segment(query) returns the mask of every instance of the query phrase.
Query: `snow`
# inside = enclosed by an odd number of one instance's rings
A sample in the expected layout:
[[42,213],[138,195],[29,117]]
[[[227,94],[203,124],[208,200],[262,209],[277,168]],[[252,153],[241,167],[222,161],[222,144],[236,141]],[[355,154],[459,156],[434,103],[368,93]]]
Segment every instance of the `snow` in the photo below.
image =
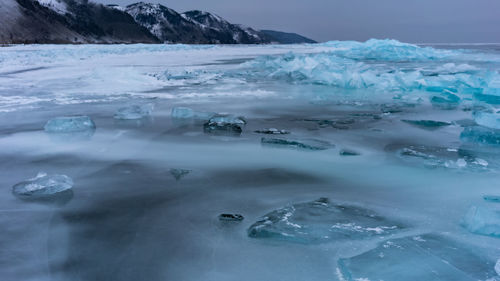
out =
[[35,0],[37,1],[41,4],[40,5],[44,6],[54,11],[59,14],[64,15],[68,13],[70,13],[66,4],[63,0]]

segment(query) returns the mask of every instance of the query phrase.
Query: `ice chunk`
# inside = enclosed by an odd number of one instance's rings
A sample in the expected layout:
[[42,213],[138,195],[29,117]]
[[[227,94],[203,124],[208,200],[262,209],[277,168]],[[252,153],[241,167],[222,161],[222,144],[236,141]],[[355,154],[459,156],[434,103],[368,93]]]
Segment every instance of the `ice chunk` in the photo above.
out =
[[500,131],[500,114],[498,113],[497,113],[476,112],[474,115],[474,119],[477,124],[481,126],[494,129],[499,129]]
[[494,202],[500,203],[500,195],[484,195],[483,198],[485,201]]
[[500,260],[499,258],[495,265],[495,269],[496,273],[500,276]]
[[255,238],[268,238],[300,243],[321,243],[343,239],[362,239],[380,235],[385,235],[393,233],[405,227],[401,224],[378,215],[374,212],[363,208],[353,206],[336,204],[332,203],[326,198],[321,198],[312,202],[293,204],[271,212],[267,214],[248,228],[248,236]]
[[489,104],[493,104],[497,105],[500,104],[500,90],[497,89],[498,93],[487,92],[485,93],[482,92],[474,93],[474,97],[475,99]]
[[216,115],[216,113],[210,112],[199,112],[187,107],[173,107],[171,113],[171,117],[177,119],[192,119],[205,120],[209,120],[212,116]]
[[191,170],[183,169],[178,169],[172,168],[171,170],[170,168],[170,173],[177,181],[179,180],[191,172]]
[[[418,145],[405,145],[401,149],[399,145],[395,145],[398,154],[400,158],[409,161],[420,163],[429,168],[439,168],[460,169],[467,168],[471,170],[484,170],[489,164],[486,160],[476,157],[472,152],[465,149],[460,149],[441,147]],[[388,149],[393,149],[391,144],[385,148]]]
[[433,106],[438,108],[443,109],[449,110],[457,108],[461,100],[458,96],[450,91],[446,90],[439,95],[432,96],[430,101]]
[[330,120],[326,119],[304,119],[304,121],[313,122],[317,123],[320,128],[332,127],[338,129],[349,129],[349,126],[346,125],[354,124],[355,120],[351,118],[347,119]]
[[460,136],[460,140],[467,142],[472,142],[491,145],[500,145],[500,130],[486,128],[478,126],[474,126],[470,127],[465,127]]
[[238,214],[231,214],[223,213],[225,214],[221,214],[218,216],[219,220],[224,221],[232,221],[234,222],[241,221],[245,218],[242,215]]
[[494,261],[486,259],[484,254],[477,252],[474,248],[462,243],[457,242],[443,236],[432,234],[427,234],[418,236],[401,238],[382,242],[375,248],[359,255],[349,258],[341,258],[338,262],[339,279],[351,281],[360,280],[382,280],[389,281],[412,280],[443,280],[466,281],[485,280],[499,277],[494,269]]
[[500,211],[496,211],[492,210],[482,207],[472,206],[468,211],[463,220],[462,225],[468,230],[473,233],[483,235],[491,236],[500,237]]
[[35,197],[52,195],[58,193],[71,189],[73,185],[72,179],[65,175],[60,175],[56,174],[50,175],[43,172],[39,172],[37,176],[28,180],[19,183],[13,186],[13,194],[21,196],[31,196]]
[[133,105],[126,107],[125,107],[118,109],[114,116],[115,119],[129,120],[146,118],[150,116],[152,114],[154,106],[153,104],[145,104],[143,105]]
[[343,149],[339,151],[339,155],[344,156],[358,156],[361,154],[353,150],[347,149]]
[[264,145],[280,147],[285,147],[304,150],[326,150],[334,147],[334,145],[328,142],[319,140],[311,139],[299,140],[295,140],[279,138],[272,138],[263,137],[260,142]]
[[269,128],[265,129],[253,131],[256,133],[265,134],[289,134],[290,132],[283,129],[279,130],[275,128]]
[[404,120],[404,119],[400,121],[410,124],[414,126],[428,130],[433,130],[438,129],[444,126],[448,126],[452,124],[448,122],[437,121],[431,120]]
[[222,134],[226,134],[225,133],[238,135],[241,134],[243,128],[246,123],[245,117],[238,116],[221,114],[217,114],[208,120],[204,125],[204,131],[207,133]]
[[95,123],[93,121],[90,117],[86,116],[70,116],[66,117],[59,117],[49,120],[44,127],[44,130],[49,133],[69,133],[89,131],[94,131],[96,127]]

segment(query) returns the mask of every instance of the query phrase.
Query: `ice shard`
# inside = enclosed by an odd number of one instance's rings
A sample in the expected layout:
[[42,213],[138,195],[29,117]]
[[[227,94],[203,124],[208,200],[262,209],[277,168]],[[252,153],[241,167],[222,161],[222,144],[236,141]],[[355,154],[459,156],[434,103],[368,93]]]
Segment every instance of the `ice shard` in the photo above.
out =
[[89,131],[93,131],[96,129],[96,125],[90,117],[86,116],[68,116],[66,117],[59,117],[49,120],[44,127],[44,130],[49,133],[71,133]]
[[140,119],[150,117],[153,111],[154,105],[152,104],[146,104],[142,105],[133,105],[125,107],[118,109],[114,115],[114,119],[129,120]]
[[282,129],[281,130],[274,128],[265,128],[267,129],[263,129],[254,131],[255,133],[264,134],[275,134],[277,135],[290,134],[290,132],[286,130]]
[[435,130],[445,126],[449,126],[452,124],[448,122],[429,120],[406,120],[404,119],[400,121],[402,121],[409,124],[414,126],[417,127],[428,130]]
[[253,238],[273,239],[306,244],[315,243],[322,243],[339,240],[348,239],[355,240],[387,235],[394,233],[404,228],[404,225],[394,220],[383,217],[370,210],[354,206],[332,203],[328,198],[321,198],[315,201],[304,203],[292,204],[268,213],[259,220],[250,226],[248,230],[248,235]]
[[263,137],[260,142],[264,145],[272,147],[280,147],[296,149],[313,151],[320,150],[326,150],[334,147],[334,145],[328,142],[320,140],[310,139],[297,140],[293,139],[275,138]]
[[474,119],[477,124],[484,127],[500,130],[500,113],[476,112],[474,115]]
[[479,126],[472,126],[464,128],[464,129],[460,135],[460,139],[463,141],[476,143],[488,145],[500,145],[500,130],[492,129],[487,128]]
[[48,174],[43,172],[39,172],[36,177],[27,180],[19,183],[13,186],[12,190],[14,194],[19,196],[40,197],[47,196],[66,191],[72,188],[73,182],[71,178],[65,175],[53,174]]
[[446,280],[463,281],[486,280],[499,280],[499,276],[495,270],[495,262],[486,258],[484,254],[465,244],[457,242],[447,237],[434,234],[427,234],[418,236],[400,238],[383,242],[373,249],[353,257],[338,259],[338,273],[341,280],[355,281],[362,280],[383,280],[388,281],[411,280]]
[[500,237],[500,211],[491,210],[485,207],[477,206],[472,206],[468,211],[463,219],[462,224],[466,229],[473,233],[483,235],[498,237]]
[[246,123],[245,117],[231,115],[221,114],[217,114],[209,119],[204,125],[204,130],[206,133],[219,134],[232,134],[237,135],[241,134],[242,130]]

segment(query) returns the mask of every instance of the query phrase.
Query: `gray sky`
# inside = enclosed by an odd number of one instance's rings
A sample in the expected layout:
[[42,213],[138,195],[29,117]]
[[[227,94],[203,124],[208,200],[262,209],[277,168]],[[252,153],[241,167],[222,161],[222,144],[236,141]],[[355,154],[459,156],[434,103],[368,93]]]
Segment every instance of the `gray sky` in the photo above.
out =
[[[150,0],[154,3],[160,3],[179,12],[196,9],[215,13],[233,23],[241,23],[259,29],[271,29],[298,33],[319,41],[338,40],[366,40],[370,38],[393,38],[401,41],[418,43],[423,42],[439,43],[450,42],[460,43],[465,42],[500,42],[500,0]],[[139,1],[137,0],[92,0],[100,3],[125,5]]]

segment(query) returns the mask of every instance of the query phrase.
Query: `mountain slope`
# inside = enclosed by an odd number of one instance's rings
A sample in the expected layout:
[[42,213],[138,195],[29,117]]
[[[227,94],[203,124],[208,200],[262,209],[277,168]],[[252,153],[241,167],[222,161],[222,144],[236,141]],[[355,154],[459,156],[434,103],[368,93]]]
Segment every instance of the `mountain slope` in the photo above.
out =
[[214,14],[196,10],[186,12],[181,14],[160,4],[152,4],[141,2],[122,7],[115,5],[106,6],[90,2],[86,0],[0,0],[0,44],[23,43],[159,43],[163,42],[172,43],[199,44],[254,44],[277,43],[300,43],[313,41],[296,34],[273,31],[261,31],[240,25],[233,24]]
[[1,0],[0,11],[0,43],[131,43],[135,42],[154,43],[159,41],[146,29],[140,26],[126,13],[97,4],[87,3],[87,1],[65,0]]

